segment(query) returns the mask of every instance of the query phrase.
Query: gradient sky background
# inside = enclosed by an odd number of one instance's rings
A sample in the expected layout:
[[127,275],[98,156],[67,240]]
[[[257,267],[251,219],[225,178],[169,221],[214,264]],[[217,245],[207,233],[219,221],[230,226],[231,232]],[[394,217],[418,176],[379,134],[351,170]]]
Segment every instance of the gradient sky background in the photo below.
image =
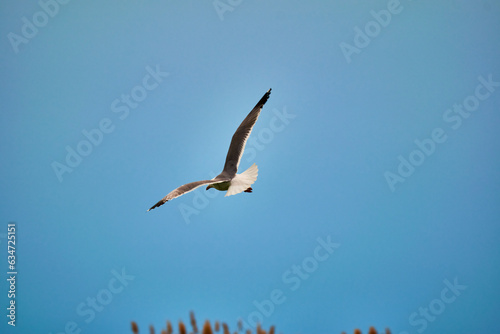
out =
[[[130,320],[135,320],[143,331],[152,323],[159,332],[167,320],[188,319],[189,310],[194,310],[200,323],[206,319],[226,321],[234,330],[237,319],[262,316],[266,328],[274,324],[281,333],[338,333],[371,326],[391,328],[393,333],[460,333],[499,332],[500,300],[499,112],[500,86],[490,87],[489,94],[461,124],[443,119],[452,105],[471,101],[481,77],[500,83],[500,4],[494,1],[402,1],[384,27],[372,15],[388,8],[392,1],[232,1],[231,9],[219,15],[212,1],[74,1],[51,8],[54,17],[42,14],[39,2],[4,2],[0,9],[2,100],[1,129],[0,273],[7,277],[6,223],[17,222],[17,327],[7,326],[8,285],[4,278],[0,284],[0,333],[59,333],[74,325],[84,333],[130,333]],[[241,121],[269,88],[273,91],[253,131],[239,170],[243,171],[256,161],[260,171],[253,193],[223,198],[224,193],[199,189],[146,214],[146,210],[174,188],[188,182],[214,177],[222,169],[230,138]],[[440,127],[446,139],[401,183],[391,190],[384,173],[398,173],[399,155],[406,159],[418,148],[414,140],[427,140]],[[54,161],[66,165],[67,146],[74,150],[86,139],[82,132],[98,128],[102,121],[111,128],[72,171],[59,180],[53,169]],[[123,94],[139,94],[149,68],[169,73],[132,110],[119,101]],[[373,28],[369,44],[347,59],[340,46],[343,42],[354,46],[357,29]],[[15,51],[8,33],[22,35],[22,27],[34,17],[41,27]],[[319,237],[339,245],[331,255],[317,250]],[[86,299],[97,298],[106,303],[92,319]],[[123,288],[112,273],[123,271],[130,276]],[[432,321],[419,314],[419,309],[430,308],[438,313]],[[268,305],[274,290],[282,291],[281,304]],[[464,288],[455,294],[444,289],[455,281]],[[308,276],[292,272],[293,265],[307,266]],[[312,260],[316,251],[323,261]]]

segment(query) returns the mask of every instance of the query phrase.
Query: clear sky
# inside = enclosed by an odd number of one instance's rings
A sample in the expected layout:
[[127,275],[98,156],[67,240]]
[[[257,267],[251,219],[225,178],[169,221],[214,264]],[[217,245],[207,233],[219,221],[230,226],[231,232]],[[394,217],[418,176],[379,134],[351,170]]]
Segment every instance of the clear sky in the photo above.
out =
[[[5,2],[0,9],[0,73],[2,78],[0,132],[0,273],[0,333],[128,333],[132,319],[144,330],[151,324],[159,330],[167,320],[187,319],[191,309],[200,321],[219,319],[234,327],[240,317],[249,327],[259,320],[283,333],[339,333],[373,325],[399,334],[499,332],[500,302],[500,158],[500,38],[500,4],[495,1],[229,1],[79,1],[45,0],[29,2]],[[240,166],[241,172],[256,162],[260,171],[252,192],[224,198],[224,193],[200,188],[146,214],[146,210],[173,189],[185,183],[214,177],[221,171],[232,134],[250,110],[270,87],[273,91],[254,128]],[[10,221],[16,223],[16,263],[15,298],[8,298],[7,229]],[[7,308],[15,300],[15,327],[8,325]]]

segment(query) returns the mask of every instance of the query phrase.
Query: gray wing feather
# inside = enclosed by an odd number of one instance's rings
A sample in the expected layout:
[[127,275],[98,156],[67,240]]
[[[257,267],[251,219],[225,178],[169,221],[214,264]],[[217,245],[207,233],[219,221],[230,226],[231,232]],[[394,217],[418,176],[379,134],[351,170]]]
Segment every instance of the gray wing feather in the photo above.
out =
[[240,125],[234,134],[231,141],[227,155],[223,171],[227,173],[225,174],[233,178],[236,173],[248,138],[249,137],[253,127],[257,120],[264,105],[267,101],[271,92],[270,88],[247,116]]
[[211,180],[205,180],[192,182],[181,186],[172,191],[167,195],[148,210],[149,211],[153,209],[162,205],[168,201],[180,196],[193,190],[203,185],[213,184],[223,182],[230,181],[230,179],[220,179],[216,178]]

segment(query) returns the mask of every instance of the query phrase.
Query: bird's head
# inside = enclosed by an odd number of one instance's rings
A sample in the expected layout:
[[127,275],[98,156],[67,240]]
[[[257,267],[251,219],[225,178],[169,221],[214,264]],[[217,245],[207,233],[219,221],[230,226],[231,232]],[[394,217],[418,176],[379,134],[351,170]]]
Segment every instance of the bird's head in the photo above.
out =
[[206,190],[210,190],[208,189],[213,188],[213,186],[211,184],[207,186],[206,189]]

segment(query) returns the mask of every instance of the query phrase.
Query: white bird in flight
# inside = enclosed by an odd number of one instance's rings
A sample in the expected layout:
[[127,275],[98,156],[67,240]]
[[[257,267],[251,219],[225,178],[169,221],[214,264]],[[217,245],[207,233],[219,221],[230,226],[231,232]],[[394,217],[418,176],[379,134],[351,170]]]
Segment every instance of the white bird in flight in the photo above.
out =
[[258,168],[255,163],[241,174],[237,174],[239,164],[244,151],[245,145],[265,103],[266,103],[272,90],[270,88],[250,112],[237,129],[232,138],[223,170],[219,175],[212,179],[193,182],[183,185],[175,189],[154,205],[147,211],[151,210],[162,205],[168,201],[180,196],[204,185],[208,185],[206,190],[213,188],[222,191],[227,191],[226,196],[234,195],[243,192],[252,193],[251,185],[256,181],[258,173]]

